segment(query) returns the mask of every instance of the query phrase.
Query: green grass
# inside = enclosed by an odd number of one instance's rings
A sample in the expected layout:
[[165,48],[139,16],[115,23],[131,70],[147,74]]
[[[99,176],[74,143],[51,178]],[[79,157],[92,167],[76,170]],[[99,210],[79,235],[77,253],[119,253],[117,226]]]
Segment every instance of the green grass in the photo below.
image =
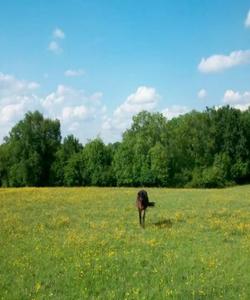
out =
[[148,209],[145,230],[139,227],[135,199],[138,189],[114,188],[42,188],[0,189],[0,299],[119,299],[250,299],[250,185],[218,190],[170,189],[147,189],[151,201],[156,201],[156,207]]

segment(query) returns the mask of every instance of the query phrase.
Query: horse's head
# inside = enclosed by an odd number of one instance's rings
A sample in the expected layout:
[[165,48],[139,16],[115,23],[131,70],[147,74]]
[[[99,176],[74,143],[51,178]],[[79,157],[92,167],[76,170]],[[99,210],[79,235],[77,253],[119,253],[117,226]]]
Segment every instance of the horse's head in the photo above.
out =
[[148,201],[148,196],[146,191],[144,190],[140,190],[137,195],[137,199],[145,203],[149,202]]

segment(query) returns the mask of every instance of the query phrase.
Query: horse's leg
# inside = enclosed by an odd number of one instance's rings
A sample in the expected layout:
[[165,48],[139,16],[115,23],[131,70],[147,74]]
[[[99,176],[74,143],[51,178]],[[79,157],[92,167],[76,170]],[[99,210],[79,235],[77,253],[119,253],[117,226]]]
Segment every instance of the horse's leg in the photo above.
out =
[[138,207],[139,217],[139,223],[141,226],[141,211]]
[[144,209],[143,212],[143,220],[142,225],[143,223],[143,229],[145,226],[145,221],[146,209]]

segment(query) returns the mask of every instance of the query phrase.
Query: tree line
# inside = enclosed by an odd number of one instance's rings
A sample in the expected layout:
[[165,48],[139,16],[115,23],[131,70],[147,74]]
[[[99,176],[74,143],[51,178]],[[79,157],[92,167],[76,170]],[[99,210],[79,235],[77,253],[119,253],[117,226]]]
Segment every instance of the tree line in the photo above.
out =
[[244,112],[227,106],[218,109],[208,108],[202,112],[193,111],[168,121],[161,113],[151,113],[144,111],[133,117],[132,126],[123,133],[121,142],[105,144],[100,138],[94,139],[83,145],[71,134],[62,140],[59,120],[53,120],[46,118],[38,111],[26,113],[25,117],[13,127],[8,135],[0,146],[0,186],[4,187],[41,186],[146,186],[169,187],[219,187],[250,182],[250,108]]

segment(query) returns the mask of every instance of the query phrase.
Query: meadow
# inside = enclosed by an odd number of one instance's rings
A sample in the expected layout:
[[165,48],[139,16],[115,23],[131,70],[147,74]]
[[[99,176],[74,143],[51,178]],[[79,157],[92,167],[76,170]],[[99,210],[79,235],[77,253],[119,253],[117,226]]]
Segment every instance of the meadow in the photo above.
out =
[[18,188],[0,189],[0,299],[111,299],[250,299],[250,185],[223,189],[171,189],[151,188],[147,189],[151,201],[156,201],[156,207],[148,209],[145,229],[139,228],[135,200],[138,189],[132,188]]

